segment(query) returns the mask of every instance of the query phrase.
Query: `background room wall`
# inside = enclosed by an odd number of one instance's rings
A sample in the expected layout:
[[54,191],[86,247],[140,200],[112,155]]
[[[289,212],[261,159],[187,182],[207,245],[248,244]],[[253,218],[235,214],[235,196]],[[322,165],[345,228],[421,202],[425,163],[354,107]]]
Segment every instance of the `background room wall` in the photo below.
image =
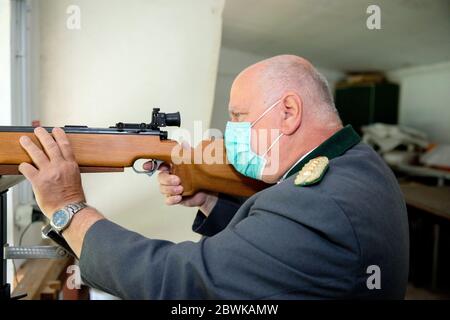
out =
[[[160,107],[165,112],[181,111],[183,128],[191,129],[195,120],[203,121],[204,128],[208,128],[211,115],[220,47],[223,0],[186,1],[182,0],[158,1],[136,0],[131,1],[113,0],[80,1],[54,0],[44,0],[40,2],[40,112],[42,124],[47,125],[82,124],[92,126],[109,126],[119,122],[150,122],[152,107]],[[192,208],[166,207],[159,191],[156,177],[150,178],[127,169],[125,173],[84,175],[83,180],[88,202],[119,224],[150,237],[179,241],[199,238],[190,230],[196,210]],[[81,11],[81,30],[66,29],[66,21],[69,16],[66,12],[69,5],[77,5]]]
[[434,141],[446,142],[450,139],[449,130],[449,114],[448,65],[442,62],[450,62],[450,43],[448,39],[450,27],[450,2],[446,0],[423,1],[381,0],[375,1],[381,12],[381,30],[373,30],[367,27],[368,7],[374,3],[370,0],[323,1],[307,0],[298,1],[286,0],[277,0],[275,5],[274,0],[227,0],[223,14],[223,29],[221,57],[216,95],[214,115],[218,120],[212,118],[212,124],[219,127],[227,119],[226,108],[228,101],[228,92],[235,70],[228,73],[227,68],[234,65],[238,70],[259,59],[280,54],[292,53],[309,59],[328,79],[331,84],[345,72],[378,71],[385,72],[395,81],[401,84],[400,120],[402,124],[414,126],[427,132]]
[[400,124],[413,127],[423,131],[428,134],[430,139],[434,142],[443,143],[450,143],[450,61],[447,62],[417,67],[406,68],[389,72],[388,74],[389,78],[401,85],[400,98]]

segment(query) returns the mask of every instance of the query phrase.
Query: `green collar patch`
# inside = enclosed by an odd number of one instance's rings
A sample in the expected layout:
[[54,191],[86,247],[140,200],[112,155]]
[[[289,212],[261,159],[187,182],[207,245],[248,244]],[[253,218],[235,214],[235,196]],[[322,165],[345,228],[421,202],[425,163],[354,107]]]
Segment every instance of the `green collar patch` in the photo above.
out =
[[[352,127],[351,125],[347,125],[321,144],[298,163],[289,171],[286,177],[287,178],[300,171],[309,161],[318,157],[326,157],[330,160],[337,157],[342,155],[349,149],[360,142],[361,138]],[[321,178],[323,177],[323,173]]]

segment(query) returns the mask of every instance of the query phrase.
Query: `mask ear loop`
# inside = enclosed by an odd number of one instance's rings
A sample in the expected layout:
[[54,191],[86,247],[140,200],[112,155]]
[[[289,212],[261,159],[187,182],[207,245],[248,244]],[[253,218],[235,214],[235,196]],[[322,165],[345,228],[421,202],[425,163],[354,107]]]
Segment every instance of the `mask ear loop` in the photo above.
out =
[[260,156],[265,157],[267,154],[279,140],[284,134],[282,132],[274,141],[269,147],[263,155]]
[[265,151],[263,155],[260,156],[264,159],[264,167],[263,165],[259,174],[259,178],[263,177],[262,176],[262,174],[266,166],[267,162],[266,156],[267,154],[280,139],[284,134],[282,132],[274,141],[269,147],[266,152]]
[[[275,140],[264,154],[260,156],[258,155],[260,157],[263,159],[264,159],[264,164],[261,168],[261,171],[259,172],[258,179],[260,179],[265,168],[266,161],[265,156],[275,144],[280,139],[283,134],[280,134]],[[252,124],[251,122],[250,128],[251,128],[262,118],[269,112],[277,105],[283,100],[279,99],[262,113]],[[251,135],[250,134],[249,139],[251,139]],[[248,142],[251,143],[251,141]]]
[[251,127],[253,127],[256,123],[257,122],[262,118],[269,112],[279,103],[281,102],[281,99],[277,101],[262,113],[256,120],[251,123]]
[[[251,127],[264,116],[270,111],[277,105],[281,102],[281,99],[278,100],[266,110],[251,124]],[[274,141],[263,155],[261,155],[261,157],[265,157],[267,154],[283,135],[283,133],[281,133]]]

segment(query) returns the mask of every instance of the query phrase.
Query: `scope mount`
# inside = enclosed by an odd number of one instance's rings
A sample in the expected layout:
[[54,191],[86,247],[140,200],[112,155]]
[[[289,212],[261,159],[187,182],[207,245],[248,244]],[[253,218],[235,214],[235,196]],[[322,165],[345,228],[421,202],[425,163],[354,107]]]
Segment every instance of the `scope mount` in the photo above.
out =
[[152,118],[150,123],[127,123],[119,122],[114,126],[109,127],[116,129],[120,132],[131,130],[139,132],[146,132],[150,130],[155,130],[160,132],[161,139],[167,139],[167,132],[159,130],[162,127],[171,126],[175,126],[180,127],[181,123],[181,117],[179,112],[171,113],[166,113],[160,112],[160,108],[153,108],[152,114]]

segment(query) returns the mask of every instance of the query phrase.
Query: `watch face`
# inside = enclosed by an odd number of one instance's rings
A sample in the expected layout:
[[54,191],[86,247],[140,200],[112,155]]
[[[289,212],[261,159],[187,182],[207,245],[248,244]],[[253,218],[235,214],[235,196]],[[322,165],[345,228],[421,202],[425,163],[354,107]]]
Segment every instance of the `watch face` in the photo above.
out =
[[57,210],[59,211],[55,212],[52,218],[52,224],[57,228],[63,228],[69,221],[69,214],[67,211],[63,210]]

